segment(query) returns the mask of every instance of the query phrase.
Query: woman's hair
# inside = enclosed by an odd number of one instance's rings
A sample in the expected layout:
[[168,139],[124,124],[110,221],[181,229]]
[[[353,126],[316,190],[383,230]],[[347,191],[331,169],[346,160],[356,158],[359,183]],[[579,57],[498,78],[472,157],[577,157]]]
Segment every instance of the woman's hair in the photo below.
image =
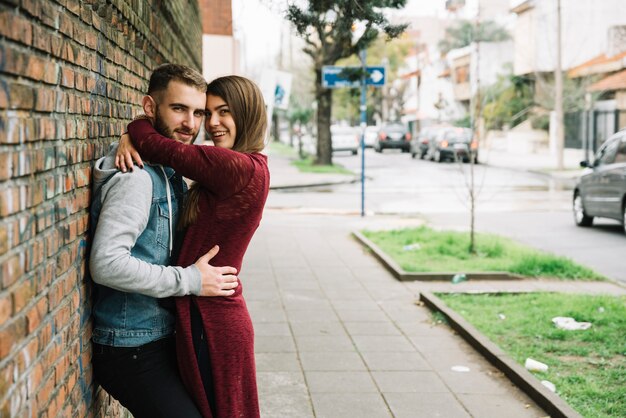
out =
[[266,108],[261,91],[254,82],[246,78],[232,75],[218,78],[209,83],[207,89],[207,95],[217,96],[224,100],[229,108],[236,126],[236,137],[232,150],[246,153],[259,152],[264,149],[267,124]]
[[[256,84],[247,78],[233,75],[217,78],[207,85],[207,95],[213,95],[222,98],[228,106],[234,121],[236,129],[236,137],[232,150],[244,153],[252,153],[259,152],[264,149],[267,124],[267,118],[265,105],[261,91]],[[185,206],[180,221],[180,227],[184,228],[195,222],[199,209],[199,184],[194,182],[187,193]]]

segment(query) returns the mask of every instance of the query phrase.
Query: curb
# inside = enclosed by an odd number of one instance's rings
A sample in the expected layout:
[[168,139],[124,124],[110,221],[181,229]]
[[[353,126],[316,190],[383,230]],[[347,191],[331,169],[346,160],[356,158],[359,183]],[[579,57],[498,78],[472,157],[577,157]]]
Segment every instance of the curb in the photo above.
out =
[[420,299],[432,310],[438,311],[445,315],[453,329],[461,335],[471,346],[503,373],[553,418],[582,418],[582,416],[568,405],[564,400],[541,384],[537,378],[513,360],[496,345],[458,314],[452,310],[440,299],[430,292],[420,292]]
[[[400,281],[449,281],[459,272],[448,272],[426,273],[406,272],[390,257],[376,245],[358,231],[353,231],[352,236],[356,238],[362,245],[370,250],[373,254],[394,277]],[[466,274],[467,280],[524,280],[523,276],[516,275],[505,272],[470,272]]]
[[305,188],[318,187],[346,184],[352,184],[358,182],[360,182],[360,178],[352,178],[352,179],[332,181],[309,183],[296,184],[280,185],[270,186],[270,190],[284,190]]

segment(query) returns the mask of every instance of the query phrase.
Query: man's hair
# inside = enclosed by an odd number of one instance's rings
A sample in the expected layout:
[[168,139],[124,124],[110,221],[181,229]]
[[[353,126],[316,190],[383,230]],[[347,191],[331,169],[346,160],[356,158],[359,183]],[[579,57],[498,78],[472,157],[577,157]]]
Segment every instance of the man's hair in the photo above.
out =
[[193,87],[204,93],[206,92],[207,83],[202,74],[192,68],[183,65],[175,64],[163,64],[156,68],[153,72],[150,78],[148,90],[148,95],[153,95],[158,92],[165,91],[168,86],[170,81],[177,81],[189,86]]
[[207,94],[217,96],[223,99],[230,109],[236,128],[236,137],[232,150],[246,153],[259,152],[263,150],[267,127],[266,109],[262,93],[255,83],[244,77],[231,75],[218,78],[210,82],[207,88]]

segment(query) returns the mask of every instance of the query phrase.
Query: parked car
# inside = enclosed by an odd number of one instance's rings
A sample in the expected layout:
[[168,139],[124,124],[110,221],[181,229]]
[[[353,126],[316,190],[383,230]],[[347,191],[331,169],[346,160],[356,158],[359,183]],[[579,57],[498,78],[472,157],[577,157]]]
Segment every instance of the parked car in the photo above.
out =
[[376,152],[381,152],[387,148],[398,148],[402,150],[402,152],[409,152],[410,146],[411,134],[408,129],[404,124],[397,122],[393,123],[388,123],[383,125],[378,132],[378,135],[373,147]]
[[606,140],[596,153],[593,163],[582,161],[581,166],[587,168],[578,181],[573,193],[573,212],[576,225],[583,227],[592,225],[594,217],[612,218],[621,222],[626,234],[626,129],[623,129]]
[[431,160],[442,162],[448,160],[454,161],[461,160],[464,162],[470,162],[470,158],[473,158],[475,164],[478,162],[478,143],[473,138],[471,129],[457,127],[455,128],[443,128],[439,130],[434,140],[429,143],[429,149],[428,154]]
[[410,149],[411,157],[414,158],[419,155],[420,159],[423,159],[427,156],[429,148],[429,144],[435,140],[437,133],[441,130],[451,128],[448,126],[436,125],[438,126],[431,126],[425,127],[420,130],[419,134],[414,137],[413,138],[410,143]]
[[367,126],[365,129],[364,135],[365,145],[366,148],[372,148],[375,144],[379,129],[379,127],[377,126]]
[[332,150],[333,152],[342,151],[348,151],[355,155],[358,153],[358,149],[360,145],[360,132],[359,128],[349,126],[331,125],[331,136]]

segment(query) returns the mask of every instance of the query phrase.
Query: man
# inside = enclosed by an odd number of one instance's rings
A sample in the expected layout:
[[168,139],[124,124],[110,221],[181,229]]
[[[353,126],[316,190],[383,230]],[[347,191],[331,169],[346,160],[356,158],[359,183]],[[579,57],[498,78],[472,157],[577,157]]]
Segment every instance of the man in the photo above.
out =
[[[94,283],[93,330],[93,362],[95,378],[105,390],[122,403],[136,417],[201,417],[180,379],[175,355],[174,334],[174,316],[166,298],[191,294],[205,296],[230,296],[237,285],[235,269],[230,267],[212,267],[208,263],[218,250],[214,248],[189,267],[168,267],[174,247],[174,234],[186,185],[183,179],[168,167],[145,164],[144,169],[123,173],[115,169],[115,148],[107,156],[98,160],[94,168],[94,193],[91,208],[93,239],[90,260],[90,271]],[[151,75],[148,92],[142,103],[145,114],[162,135],[186,143],[192,142],[198,134],[205,113],[206,83],[201,74],[185,66],[167,64],[157,68]]]

